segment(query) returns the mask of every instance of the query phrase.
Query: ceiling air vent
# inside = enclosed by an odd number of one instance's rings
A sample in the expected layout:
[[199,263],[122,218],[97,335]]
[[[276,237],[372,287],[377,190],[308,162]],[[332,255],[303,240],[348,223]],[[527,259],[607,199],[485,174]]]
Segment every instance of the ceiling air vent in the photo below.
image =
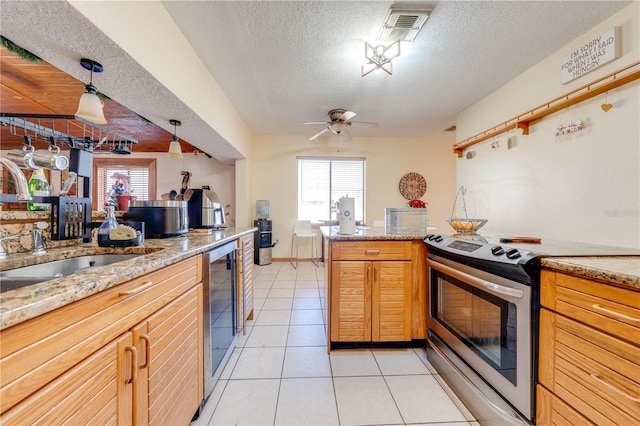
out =
[[413,41],[429,16],[431,10],[406,10],[408,9],[399,10],[391,8],[388,13],[384,23],[378,35],[378,40],[383,41],[393,41],[397,40],[406,41]]

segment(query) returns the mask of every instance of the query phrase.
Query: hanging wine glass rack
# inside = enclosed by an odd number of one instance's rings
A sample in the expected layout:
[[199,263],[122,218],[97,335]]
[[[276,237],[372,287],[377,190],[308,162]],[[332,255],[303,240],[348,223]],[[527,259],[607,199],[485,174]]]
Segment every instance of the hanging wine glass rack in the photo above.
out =
[[42,142],[51,145],[57,145],[61,147],[76,148],[92,152],[111,152],[115,154],[131,154],[133,145],[138,143],[138,140],[72,115],[42,114],[29,114],[0,112],[0,125],[9,126],[9,130],[12,135],[22,138],[28,143],[35,142]]
[[51,239],[56,240],[67,240],[83,238],[83,242],[91,242],[91,222],[92,218],[91,185],[92,170],[90,158],[93,152],[101,152],[119,154],[131,154],[133,145],[138,143],[138,140],[72,115],[38,114],[4,113],[0,112],[0,126],[9,126],[10,134],[24,139],[26,145],[36,142],[69,149],[71,158],[69,170],[75,172],[82,181],[82,193],[90,195],[83,197],[57,196],[33,196],[31,201],[20,201],[15,194],[0,193],[0,203],[25,203],[29,202],[50,204]]

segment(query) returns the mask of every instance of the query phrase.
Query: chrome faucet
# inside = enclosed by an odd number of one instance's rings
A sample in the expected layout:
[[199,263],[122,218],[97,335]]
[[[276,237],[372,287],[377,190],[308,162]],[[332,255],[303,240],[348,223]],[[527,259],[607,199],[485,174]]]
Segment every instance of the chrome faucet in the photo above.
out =
[[0,260],[7,259],[9,255],[8,254],[4,246],[3,242],[6,240],[11,240],[13,239],[18,240],[20,236],[18,235],[12,235],[0,238]]
[[12,177],[15,182],[17,189],[17,201],[29,201],[33,199],[29,192],[27,179],[17,164],[5,157],[0,157],[0,162],[3,166],[7,168]]
[[46,253],[45,246],[45,239],[42,234],[44,229],[48,228],[48,224],[45,222],[34,222],[35,227],[32,231],[33,239],[33,247],[32,254],[37,255]]

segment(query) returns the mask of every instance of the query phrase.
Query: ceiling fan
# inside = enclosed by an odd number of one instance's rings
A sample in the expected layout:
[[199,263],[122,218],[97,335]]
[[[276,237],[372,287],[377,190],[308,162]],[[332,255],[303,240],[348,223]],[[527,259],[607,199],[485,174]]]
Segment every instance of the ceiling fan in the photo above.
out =
[[350,120],[357,115],[355,112],[349,111],[342,109],[333,109],[328,112],[331,121],[321,122],[305,122],[304,125],[315,124],[321,124],[326,126],[324,129],[309,138],[310,141],[315,139],[327,132],[330,131],[337,135],[341,136],[343,140],[348,141],[352,139],[348,129],[351,125],[364,126],[372,128],[379,128],[379,123],[356,121]]

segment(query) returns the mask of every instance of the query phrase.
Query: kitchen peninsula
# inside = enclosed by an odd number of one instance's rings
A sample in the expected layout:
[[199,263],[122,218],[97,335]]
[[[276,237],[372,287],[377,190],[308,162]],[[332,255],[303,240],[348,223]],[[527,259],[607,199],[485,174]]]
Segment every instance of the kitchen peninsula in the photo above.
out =
[[104,266],[93,267],[67,276],[3,292],[0,297],[0,324],[2,336],[0,404],[2,424],[58,423],[63,419],[80,424],[113,422],[131,424],[188,424],[203,400],[203,364],[203,284],[203,254],[213,248],[251,236],[255,228],[237,228],[203,233],[192,233],[173,238],[146,240],[142,246],[115,249],[98,247],[95,243],[51,249],[40,257],[25,253],[12,254],[0,264],[2,271],[44,262],[89,255],[133,254],[137,256]]
[[422,240],[427,232],[398,234],[388,233],[384,227],[357,227],[355,234],[339,234],[339,226],[321,227],[323,238],[327,286],[326,302],[323,307],[327,321],[328,350],[340,347],[402,345],[423,345],[426,337],[426,248]]

